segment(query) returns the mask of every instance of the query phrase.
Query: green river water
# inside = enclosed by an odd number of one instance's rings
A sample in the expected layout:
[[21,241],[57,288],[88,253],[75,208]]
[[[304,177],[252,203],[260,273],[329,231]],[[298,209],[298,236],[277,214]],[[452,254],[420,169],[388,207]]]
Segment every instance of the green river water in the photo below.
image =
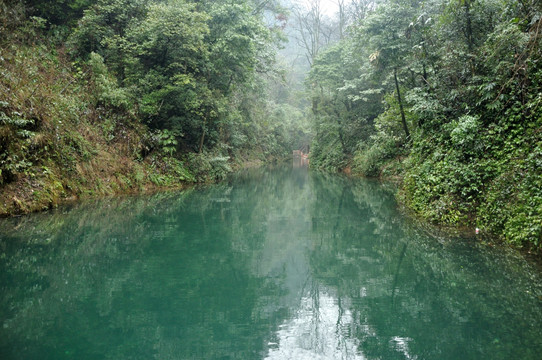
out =
[[398,211],[392,194],[376,182],[314,173],[302,167],[283,166],[272,169],[255,169],[239,173],[220,184],[179,192],[78,203],[45,213],[0,220],[0,359],[409,359],[542,359],[542,273],[517,252],[481,244],[476,238],[432,237]]

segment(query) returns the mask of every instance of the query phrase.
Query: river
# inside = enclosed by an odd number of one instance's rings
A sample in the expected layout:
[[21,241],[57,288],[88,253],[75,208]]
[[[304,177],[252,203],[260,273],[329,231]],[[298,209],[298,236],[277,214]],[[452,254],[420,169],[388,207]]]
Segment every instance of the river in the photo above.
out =
[[539,269],[515,251],[487,245],[474,238],[433,237],[399,212],[391,192],[377,182],[309,172],[305,167],[279,166],[238,172],[223,183],[178,192],[81,202],[40,214],[0,220],[0,359],[403,359],[540,359],[542,352],[542,275]]

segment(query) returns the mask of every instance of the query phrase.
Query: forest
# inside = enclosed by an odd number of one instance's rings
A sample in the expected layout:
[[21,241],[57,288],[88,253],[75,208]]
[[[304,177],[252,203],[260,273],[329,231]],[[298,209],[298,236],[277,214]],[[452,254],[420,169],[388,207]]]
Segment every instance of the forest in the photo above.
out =
[[481,233],[496,235],[519,247],[538,248],[542,241],[542,57],[542,3],[535,1],[479,0],[419,0],[355,1],[352,7],[342,6],[339,13],[341,28],[345,28],[340,40],[322,50],[315,56],[308,79],[313,114],[314,138],[311,154],[311,166],[335,170],[347,168],[356,174],[398,179],[400,186],[399,197],[402,203],[422,218],[443,225],[477,227]]
[[419,218],[442,225],[473,229],[535,252],[542,244],[542,4],[535,0],[309,0],[302,2],[271,0],[51,0],[1,0],[0,11],[0,216],[47,209],[67,199],[180,187],[189,183],[221,180],[235,166],[286,159],[296,149],[310,150],[310,166],[315,169],[392,180],[397,184],[399,200]]
[[1,2],[0,13],[1,50],[0,113],[0,214],[14,214],[47,209],[66,199],[180,187],[189,183],[219,180],[239,164],[283,160],[301,143],[308,143],[308,121],[301,111],[284,102],[278,104],[273,93],[283,92],[284,75],[276,60],[276,53],[284,40],[285,10],[278,3],[270,1],[163,1],[129,0],[37,1],[8,0]]

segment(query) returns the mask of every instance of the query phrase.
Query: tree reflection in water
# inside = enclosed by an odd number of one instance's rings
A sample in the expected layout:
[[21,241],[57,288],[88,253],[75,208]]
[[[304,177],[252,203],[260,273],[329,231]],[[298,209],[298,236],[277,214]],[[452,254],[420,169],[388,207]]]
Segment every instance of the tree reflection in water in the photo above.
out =
[[87,202],[47,213],[0,221],[0,359],[176,359],[215,358],[248,359],[310,358],[333,359],[538,359],[542,349],[539,329],[542,323],[541,274],[513,251],[479,245],[471,239],[432,238],[399,214],[391,192],[374,182],[308,172],[305,167],[278,167],[274,169],[254,169],[236,174],[226,182],[181,193],[171,193]]

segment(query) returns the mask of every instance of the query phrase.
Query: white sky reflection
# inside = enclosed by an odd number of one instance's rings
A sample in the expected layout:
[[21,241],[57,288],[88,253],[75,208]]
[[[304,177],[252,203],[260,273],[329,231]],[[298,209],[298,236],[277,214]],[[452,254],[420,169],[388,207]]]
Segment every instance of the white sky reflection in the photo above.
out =
[[359,340],[347,337],[344,333],[344,328],[353,322],[352,316],[349,310],[341,310],[334,298],[322,291],[312,297],[302,297],[300,308],[295,316],[284,323],[276,333],[277,342],[269,342],[269,352],[266,359],[297,359],[301,360],[308,359],[314,360],[323,359],[366,359],[358,350]]

